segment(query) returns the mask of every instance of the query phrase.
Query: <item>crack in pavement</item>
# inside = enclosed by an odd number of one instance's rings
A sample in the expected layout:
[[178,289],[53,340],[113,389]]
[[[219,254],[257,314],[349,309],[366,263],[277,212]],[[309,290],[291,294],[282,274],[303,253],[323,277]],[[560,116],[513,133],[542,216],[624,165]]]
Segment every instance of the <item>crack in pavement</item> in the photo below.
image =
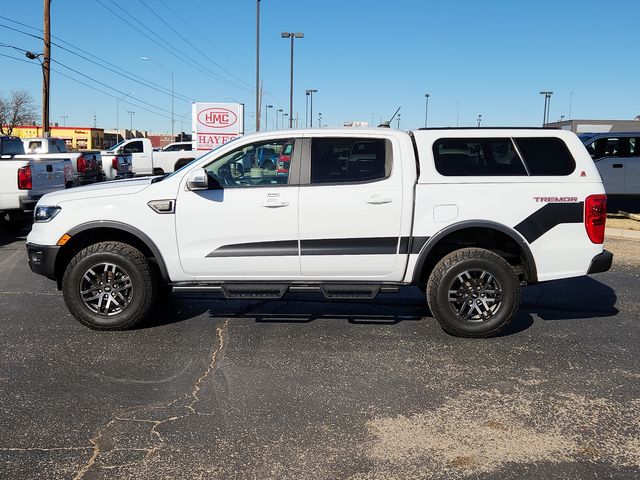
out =
[[36,451],[40,452],[63,451],[68,451],[91,450],[93,447],[86,446],[84,447],[22,447],[0,447],[0,452],[32,452]]
[[[126,410],[116,416],[100,429],[89,441],[92,446],[85,448],[94,450],[85,464],[74,476],[74,480],[82,480],[87,473],[97,462],[100,455],[106,451],[133,451],[144,452],[143,465],[147,463],[166,443],[158,428],[167,423],[182,419],[197,413],[195,407],[200,400],[199,394],[203,383],[215,369],[217,360],[225,344],[224,332],[230,320],[226,319],[222,325],[216,327],[217,346],[213,349],[210,355],[210,361],[207,367],[200,377],[194,382],[190,391],[181,395],[169,402],[158,406],[142,406]],[[105,449],[104,445],[109,446],[109,429],[115,426],[119,423],[124,424],[128,423],[151,424],[151,428],[146,432],[156,438],[150,447],[131,448]],[[150,417],[152,412],[166,410],[172,407],[187,410],[183,413],[159,419],[131,417],[139,413],[143,413]],[[112,465],[103,468],[116,467]],[[182,406],[179,402],[185,402]]]

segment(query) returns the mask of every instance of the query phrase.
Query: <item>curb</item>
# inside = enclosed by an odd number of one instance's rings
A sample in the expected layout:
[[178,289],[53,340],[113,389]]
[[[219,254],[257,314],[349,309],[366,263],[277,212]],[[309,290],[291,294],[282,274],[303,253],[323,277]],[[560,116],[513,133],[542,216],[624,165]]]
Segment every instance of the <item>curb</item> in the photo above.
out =
[[605,237],[614,237],[640,240],[640,231],[630,230],[629,229],[611,228],[607,227],[605,230]]

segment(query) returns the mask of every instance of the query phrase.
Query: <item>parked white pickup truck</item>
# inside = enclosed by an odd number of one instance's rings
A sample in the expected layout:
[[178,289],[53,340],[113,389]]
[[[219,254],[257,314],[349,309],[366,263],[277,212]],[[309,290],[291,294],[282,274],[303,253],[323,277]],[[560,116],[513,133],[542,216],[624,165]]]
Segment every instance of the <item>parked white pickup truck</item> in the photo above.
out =
[[115,145],[109,150],[102,154],[131,154],[132,158],[132,170],[135,175],[160,175],[173,172],[190,162],[198,156],[196,153],[191,151],[191,142],[178,142],[171,144],[161,151],[154,151],[150,140],[146,138],[133,138],[135,139],[125,140]]
[[68,152],[65,141],[59,138],[29,138],[23,139],[24,148],[26,154],[38,154],[42,156],[46,155],[49,158],[67,158],[71,160],[73,171],[73,185],[75,186],[98,182],[102,180],[102,163],[101,156],[99,151],[90,151]]
[[37,155],[25,155],[22,140],[16,137],[0,136],[0,220],[7,222],[25,218],[31,215],[38,200],[44,194],[65,188],[64,159],[41,158]]
[[[477,337],[493,336],[507,327],[518,312],[523,284],[580,276],[609,270],[613,256],[603,248],[607,201],[599,173],[579,138],[571,132],[545,129],[434,129],[403,132],[384,129],[322,129],[267,131],[234,139],[169,176],[136,179],[69,190],[44,196],[36,207],[36,222],[26,242],[31,270],[56,280],[71,313],[84,325],[103,330],[130,328],[149,315],[164,283],[177,292],[221,292],[228,298],[280,298],[291,290],[318,290],[331,299],[373,298],[380,292],[392,292],[411,284],[423,288],[432,314],[449,334]],[[238,169],[238,159],[261,148],[289,158],[288,168],[278,172],[273,165]]]

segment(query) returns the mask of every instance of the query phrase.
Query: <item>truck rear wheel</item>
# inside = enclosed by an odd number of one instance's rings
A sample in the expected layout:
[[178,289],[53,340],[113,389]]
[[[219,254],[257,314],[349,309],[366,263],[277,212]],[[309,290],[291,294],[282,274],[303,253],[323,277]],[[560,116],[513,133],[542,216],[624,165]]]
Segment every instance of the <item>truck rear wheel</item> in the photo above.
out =
[[70,262],[63,276],[62,287],[65,303],[72,314],[81,323],[95,330],[125,330],[133,327],[146,318],[155,303],[158,287],[157,282],[148,260],[140,251],[125,243],[110,241],[91,245],[80,251]]
[[427,286],[427,299],[431,312],[446,332],[455,336],[468,337],[488,337],[496,335],[507,327],[518,313],[520,303],[521,291],[519,281],[509,263],[500,256],[488,250],[479,248],[466,248],[452,252],[440,260],[431,273]]

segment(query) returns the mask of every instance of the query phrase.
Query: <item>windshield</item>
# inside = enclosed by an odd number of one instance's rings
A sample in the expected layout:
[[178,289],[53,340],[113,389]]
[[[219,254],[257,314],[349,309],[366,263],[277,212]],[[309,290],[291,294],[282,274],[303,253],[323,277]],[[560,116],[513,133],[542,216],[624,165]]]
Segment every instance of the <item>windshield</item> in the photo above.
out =
[[122,140],[114,145],[109,149],[108,148],[107,152],[113,152],[120,146],[128,140]]
[[579,139],[584,143],[588,142],[587,141],[595,136],[595,134],[591,133],[586,133],[578,135]]

